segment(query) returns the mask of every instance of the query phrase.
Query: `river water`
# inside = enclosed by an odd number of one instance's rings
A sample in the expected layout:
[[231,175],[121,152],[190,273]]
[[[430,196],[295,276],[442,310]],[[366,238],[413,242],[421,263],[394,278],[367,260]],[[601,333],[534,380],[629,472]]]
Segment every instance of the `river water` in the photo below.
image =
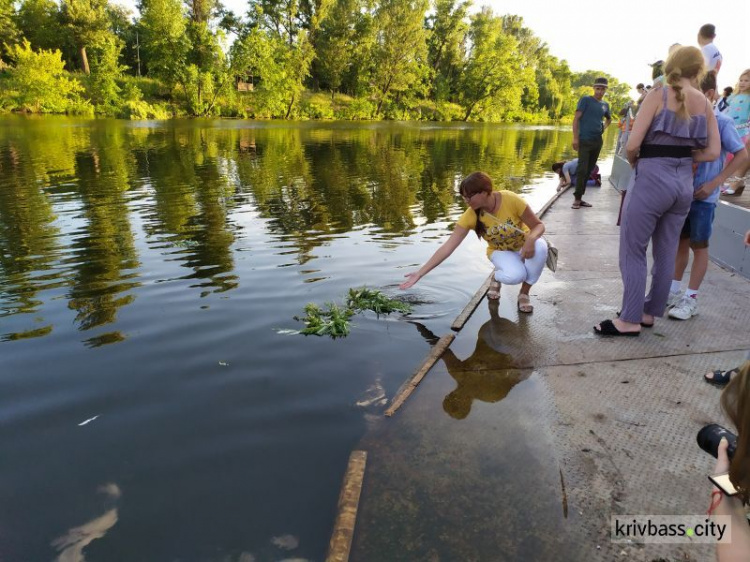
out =
[[[161,122],[0,117],[0,440],[0,561],[234,561],[323,560],[332,528],[339,488],[350,452],[363,439],[383,393],[390,398],[430,349],[420,330],[443,334],[491,269],[481,245],[472,235],[443,265],[407,293],[416,304],[412,317],[357,315],[349,338],[335,340],[294,334],[305,303],[340,302],[349,287],[369,286],[397,296],[400,279],[432,255],[464,208],[456,187],[462,176],[479,168],[491,174],[499,188],[521,192],[536,209],[552,196],[556,182],[548,168],[554,161],[573,157],[569,127],[391,123],[303,123],[200,120]],[[609,131],[604,157],[613,150],[614,131]]]

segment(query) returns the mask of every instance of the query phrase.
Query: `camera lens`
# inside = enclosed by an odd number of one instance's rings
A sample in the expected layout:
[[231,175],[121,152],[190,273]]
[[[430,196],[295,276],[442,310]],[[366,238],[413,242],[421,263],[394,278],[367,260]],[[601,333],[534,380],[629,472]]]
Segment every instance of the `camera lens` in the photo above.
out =
[[715,424],[709,424],[702,428],[697,435],[697,442],[701,449],[717,458],[719,443],[722,437],[726,438],[728,442],[727,454],[731,460],[737,447],[737,436],[722,426]]

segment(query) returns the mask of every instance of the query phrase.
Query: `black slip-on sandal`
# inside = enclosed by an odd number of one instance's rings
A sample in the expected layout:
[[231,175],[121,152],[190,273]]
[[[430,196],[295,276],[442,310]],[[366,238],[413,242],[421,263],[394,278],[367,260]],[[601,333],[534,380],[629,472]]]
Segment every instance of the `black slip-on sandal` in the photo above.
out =
[[717,387],[722,388],[727,385],[730,381],[732,376],[737,374],[739,370],[739,367],[725,371],[722,371],[718,369],[713,371],[713,378],[709,378],[704,374],[704,379],[707,383]]
[[594,332],[599,335],[610,336],[616,336],[637,337],[640,335],[640,331],[636,332],[623,332],[619,331],[611,320],[607,319],[600,323],[600,329],[594,328]]

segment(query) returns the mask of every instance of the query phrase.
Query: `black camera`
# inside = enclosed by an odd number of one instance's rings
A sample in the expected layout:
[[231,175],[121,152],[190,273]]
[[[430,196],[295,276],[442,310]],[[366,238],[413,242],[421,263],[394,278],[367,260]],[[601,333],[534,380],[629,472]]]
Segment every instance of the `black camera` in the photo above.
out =
[[697,435],[697,442],[701,449],[717,458],[719,443],[722,437],[726,438],[728,442],[727,454],[730,460],[733,456],[737,446],[737,436],[733,433],[722,426],[715,424],[709,424],[702,428]]

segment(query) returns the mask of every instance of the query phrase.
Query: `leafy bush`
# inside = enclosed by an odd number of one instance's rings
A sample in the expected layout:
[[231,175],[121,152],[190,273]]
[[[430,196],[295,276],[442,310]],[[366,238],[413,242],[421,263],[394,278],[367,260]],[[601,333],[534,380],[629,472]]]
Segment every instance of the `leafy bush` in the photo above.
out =
[[427,114],[432,121],[458,121],[463,120],[464,114],[465,113],[462,107],[457,104],[446,102],[439,102],[431,109],[432,113],[431,117],[427,111],[423,111],[423,115]]
[[301,103],[301,111],[303,116],[310,119],[335,119],[334,111],[331,105],[330,101],[327,102],[318,98],[315,99],[305,100]]
[[15,64],[9,71],[8,87],[0,95],[2,105],[12,109],[42,113],[63,113],[85,106],[80,97],[83,88],[79,82],[65,71],[60,50],[49,51],[45,50],[33,51],[28,40],[9,48],[9,52]]
[[127,67],[119,65],[120,52],[122,48],[120,41],[113,39],[103,42],[96,48],[91,48],[91,73],[88,88],[89,95],[93,103],[98,106],[109,106],[113,108],[119,104],[121,100],[120,95],[121,89],[116,81]]
[[125,102],[121,112],[122,117],[133,120],[158,119],[169,119],[172,115],[168,108],[159,104],[150,104],[141,100],[137,101],[131,100]]
[[365,98],[353,98],[349,103],[336,112],[335,117],[339,119],[352,120],[368,120],[372,119],[376,109],[375,105]]

